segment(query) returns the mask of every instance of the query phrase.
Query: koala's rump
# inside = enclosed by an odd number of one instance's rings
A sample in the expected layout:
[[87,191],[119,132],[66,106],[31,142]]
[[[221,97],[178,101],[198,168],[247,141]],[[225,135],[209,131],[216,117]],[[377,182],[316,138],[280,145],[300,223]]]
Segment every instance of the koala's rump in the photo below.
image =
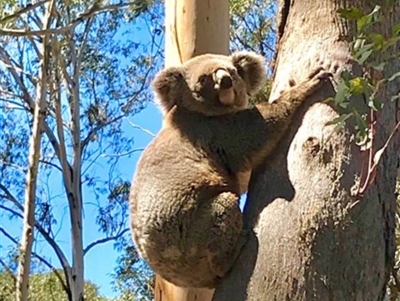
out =
[[213,227],[213,217],[211,211],[209,218],[204,219],[210,225],[202,225],[205,229],[195,229],[197,216],[200,206],[208,206],[208,202],[222,192],[235,190],[232,186],[235,180],[210,155],[202,145],[195,145],[173,129],[165,128],[160,133],[146,149],[139,161],[131,191],[130,201],[133,236],[139,252],[154,270],[168,279],[173,277],[175,284],[181,276],[187,279],[177,284],[187,285],[188,275],[194,276],[193,282],[198,284],[204,281],[203,285],[208,286],[205,282],[213,281],[214,275],[208,265],[208,257],[207,244],[211,233],[206,230]]

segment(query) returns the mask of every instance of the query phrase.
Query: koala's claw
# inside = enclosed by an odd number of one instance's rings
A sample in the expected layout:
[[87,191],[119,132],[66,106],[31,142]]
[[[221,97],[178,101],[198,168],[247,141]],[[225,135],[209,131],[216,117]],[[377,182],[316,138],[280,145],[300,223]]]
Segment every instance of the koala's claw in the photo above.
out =
[[331,77],[333,77],[333,75],[331,72],[327,71],[321,66],[321,67],[316,68],[314,71],[313,70],[309,76],[309,79],[317,79],[320,81],[326,80],[327,79]]

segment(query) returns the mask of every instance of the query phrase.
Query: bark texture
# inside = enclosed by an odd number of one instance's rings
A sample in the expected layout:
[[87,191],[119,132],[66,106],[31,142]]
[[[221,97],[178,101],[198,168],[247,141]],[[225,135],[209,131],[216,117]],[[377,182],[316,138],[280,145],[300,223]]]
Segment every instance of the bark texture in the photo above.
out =
[[[363,196],[356,195],[362,168],[367,162],[367,158],[354,143],[351,126],[337,133],[333,132],[333,126],[324,125],[339,115],[331,105],[316,103],[334,95],[332,86],[328,84],[312,97],[292,125],[292,131],[276,150],[275,155],[252,175],[245,212],[245,220],[248,226],[254,228],[255,234],[245,248],[233,271],[214,294],[213,301],[274,300],[338,300],[375,301],[383,299],[394,253],[394,234],[396,166],[400,141],[398,132],[393,138],[379,165],[375,182],[371,184]],[[278,32],[278,53],[276,57],[275,75],[271,98],[279,91],[288,87],[290,77],[299,83],[306,78],[310,71],[321,65],[333,72],[335,80],[343,69],[348,69],[359,75],[360,70],[351,59],[348,47],[348,41],[355,27],[354,22],[346,22],[337,15],[337,9],[355,6],[367,12],[371,11],[375,5],[383,5],[382,1],[332,0],[315,0],[289,1],[280,1]],[[386,105],[378,115],[375,139],[375,150],[383,146],[399,119],[398,103],[390,102],[390,96],[399,93],[399,81],[386,86],[383,97]],[[380,27],[383,33],[389,32],[391,25],[400,23],[400,5],[397,1],[395,10],[384,9],[385,26]],[[400,70],[398,63],[389,67],[391,73]]]
[[[165,38],[165,66],[179,65],[184,62],[193,57],[204,53],[229,54],[229,0],[165,0],[166,31]],[[204,289],[190,289],[178,287],[170,283],[158,275],[156,275],[155,288],[155,301],[210,301],[214,290]]]
[[[20,249],[18,267],[18,272],[16,280],[16,301],[28,301],[30,266],[33,242],[34,240],[35,214],[36,193],[37,183],[37,177],[41,147],[42,127],[45,116],[46,104],[46,93],[48,81],[47,72],[48,63],[49,59],[47,50],[48,36],[43,36],[43,46],[41,50],[42,56],[40,63],[37,86],[36,87],[37,92],[34,109],[32,131],[30,138],[30,142],[28,158],[29,165],[26,176],[24,203],[23,227],[20,244]],[[44,28],[48,29],[50,21],[51,12],[53,8],[52,4],[48,4],[44,19]]]

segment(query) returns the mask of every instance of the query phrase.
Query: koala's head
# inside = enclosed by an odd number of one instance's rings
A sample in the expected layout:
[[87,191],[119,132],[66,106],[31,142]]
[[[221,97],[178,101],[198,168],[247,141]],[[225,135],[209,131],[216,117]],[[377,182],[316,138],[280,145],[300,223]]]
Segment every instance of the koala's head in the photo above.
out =
[[237,52],[229,56],[210,54],[206,54],[195,57],[189,60],[179,67],[173,67],[167,68],[158,73],[152,83],[156,96],[156,100],[165,114],[174,106],[183,107],[189,110],[194,111],[210,116],[221,115],[246,109],[248,106],[249,97],[257,93],[265,82],[266,77],[263,57],[253,52]]

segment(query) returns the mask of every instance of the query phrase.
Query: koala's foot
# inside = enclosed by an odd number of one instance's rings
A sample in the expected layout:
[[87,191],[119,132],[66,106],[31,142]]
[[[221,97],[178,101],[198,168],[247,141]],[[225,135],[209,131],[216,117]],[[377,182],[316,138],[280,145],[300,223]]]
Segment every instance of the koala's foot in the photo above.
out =
[[243,247],[248,240],[248,231],[241,230],[243,226],[242,217],[239,207],[239,197],[235,194],[229,192],[225,192],[216,197],[213,201],[213,211],[215,215],[215,221],[214,226],[211,230],[208,245],[208,257],[210,268],[218,278],[224,277],[233,265],[240,253]]

